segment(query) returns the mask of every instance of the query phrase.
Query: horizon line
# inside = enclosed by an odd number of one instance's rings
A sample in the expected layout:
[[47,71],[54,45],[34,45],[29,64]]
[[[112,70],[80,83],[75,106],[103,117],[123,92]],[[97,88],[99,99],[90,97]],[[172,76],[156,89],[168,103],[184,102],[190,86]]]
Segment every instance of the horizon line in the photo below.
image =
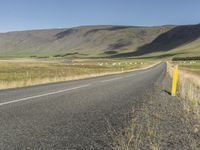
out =
[[200,23],[193,23],[189,24],[169,24],[153,25],[133,25],[117,24],[92,24],[78,25],[62,27],[50,27],[44,28],[46,27],[42,28],[34,28],[18,30],[2,31],[0,31],[0,33],[4,33],[19,32],[33,31],[44,30],[56,30],[76,28],[84,27],[101,26],[123,26],[127,27],[125,26],[130,27],[154,27],[169,26],[179,26],[192,25],[196,25],[200,24]]

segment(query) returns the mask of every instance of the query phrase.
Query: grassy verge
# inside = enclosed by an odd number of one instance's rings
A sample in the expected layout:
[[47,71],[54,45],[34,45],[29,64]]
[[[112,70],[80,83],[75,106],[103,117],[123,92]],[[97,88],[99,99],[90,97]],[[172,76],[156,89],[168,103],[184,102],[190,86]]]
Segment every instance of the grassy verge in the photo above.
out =
[[[179,86],[178,93],[181,98],[177,97],[172,97],[168,92],[171,88],[171,80],[170,76],[172,72],[173,64],[168,64],[168,73],[165,77],[161,84],[156,84],[155,89],[145,92],[144,97],[138,101],[136,106],[133,106],[133,111],[130,115],[131,117],[130,121],[123,126],[121,130],[112,130],[112,128],[109,128],[109,132],[113,140],[114,149],[119,150],[134,150],[147,149],[151,150],[172,149],[189,149],[198,150],[200,147],[200,117],[199,112],[200,108],[199,101],[199,77],[197,72],[198,68],[198,63],[189,63],[185,63],[181,62],[180,65],[181,70],[179,76]],[[195,72],[188,72],[186,75],[185,71],[189,69],[187,68],[193,69],[193,64],[195,64]]]
[[186,62],[176,62],[169,64],[168,65],[168,71],[171,76],[172,74],[173,66],[177,64],[179,64],[180,68],[179,70],[178,89],[178,95],[183,99],[184,111],[187,113],[191,114],[192,118],[195,123],[193,127],[194,132],[200,132],[200,61],[190,61]]
[[189,62],[176,62],[172,64],[168,64],[168,71],[171,76],[172,74],[173,66],[177,64],[178,64],[180,69],[179,71],[178,92],[179,96],[183,98],[184,99],[190,100],[193,104],[198,114],[200,113],[199,111],[200,107],[200,60],[199,62],[195,61],[191,61]]
[[73,80],[80,79],[102,75],[113,73],[122,72],[139,68],[146,67],[156,62],[147,62],[140,60],[141,61],[127,60],[108,60],[104,59],[92,60],[71,60],[73,61],[65,60],[51,60],[45,59],[47,60],[23,59],[12,59],[10,60],[0,60],[0,89],[11,88],[16,87],[20,87],[39,84],[46,83],[62,81],[69,80]]
[[200,131],[198,127],[198,122],[192,117],[194,117],[193,113],[185,110],[185,106],[186,102],[178,97],[173,97],[167,92],[170,88],[170,84],[171,80],[168,74],[162,82],[163,83],[155,85],[155,89],[150,89],[144,93],[144,97],[136,101],[138,102],[133,106],[133,111],[130,115],[131,117],[129,122],[123,125],[122,129],[116,130],[112,130],[112,128],[109,128],[109,132],[114,142],[114,149],[119,150],[137,150],[146,149],[151,150],[174,149],[184,149],[199,150],[200,146]]

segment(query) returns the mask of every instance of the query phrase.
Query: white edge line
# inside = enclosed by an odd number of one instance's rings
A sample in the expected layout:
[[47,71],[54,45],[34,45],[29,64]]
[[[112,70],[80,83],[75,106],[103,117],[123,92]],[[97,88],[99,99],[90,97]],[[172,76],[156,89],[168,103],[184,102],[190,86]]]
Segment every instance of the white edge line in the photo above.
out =
[[126,77],[132,77],[138,74],[134,74],[132,75],[126,75]]
[[135,71],[135,74],[130,75],[126,75],[126,77],[131,77],[145,73],[150,71],[152,70],[141,70],[143,71],[136,73]]
[[14,103],[21,102],[19,101],[24,101],[37,98],[47,96],[56,94],[65,92],[70,91],[77,89],[83,88],[91,85],[89,84],[85,84],[87,85],[84,85],[76,87],[71,88],[58,91],[54,92],[47,93],[39,95],[33,96],[28,97],[15,100],[11,100],[7,102],[0,103],[0,106],[9,104]]
[[117,80],[123,78],[121,77],[116,77],[118,78],[114,78],[106,80],[100,81],[101,82],[107,82]]

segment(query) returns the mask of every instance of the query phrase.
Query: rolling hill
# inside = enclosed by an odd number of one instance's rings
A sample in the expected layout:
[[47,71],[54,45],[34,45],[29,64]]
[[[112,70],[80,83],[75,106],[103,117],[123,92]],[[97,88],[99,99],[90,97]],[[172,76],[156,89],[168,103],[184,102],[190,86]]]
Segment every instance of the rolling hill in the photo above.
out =
[[195,55],[200,53],[200,25],[191,25],[177,26],[171,25],[151,27],[122,26],[121,26],[87,26],[77,27],[66,29],[53,29],[43,30],[21,31],[16,32],[0,33],[0,56],[3,57],[73,57],[144,57],[158,57],[158,58],[171,56],[178,55],[182,55],[186,54]]

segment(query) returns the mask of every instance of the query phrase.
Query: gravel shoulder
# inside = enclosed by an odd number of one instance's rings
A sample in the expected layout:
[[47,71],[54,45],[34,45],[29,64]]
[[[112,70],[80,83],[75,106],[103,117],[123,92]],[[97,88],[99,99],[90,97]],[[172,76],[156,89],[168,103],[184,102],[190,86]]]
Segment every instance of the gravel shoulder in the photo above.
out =
[[164,79],[161,83],[156,83],[153,91],[146,91],[146,96],[145,100],[141,100],[140,105],[139,104],[133,108],[132,117],[132,121],[125,124],[128,125],[119,132],[114,140],[114,149],[142,149],[147,150],[145,149],[160,150],[158,149],[167,150],[184,150],[196,150],[200,149],[200,131],[195,128],[195,120],[193,120],[192,114],[185,109],[183,100],[177,97],[172,97],[169,92],[171,85],[171,79],[167,74]]

